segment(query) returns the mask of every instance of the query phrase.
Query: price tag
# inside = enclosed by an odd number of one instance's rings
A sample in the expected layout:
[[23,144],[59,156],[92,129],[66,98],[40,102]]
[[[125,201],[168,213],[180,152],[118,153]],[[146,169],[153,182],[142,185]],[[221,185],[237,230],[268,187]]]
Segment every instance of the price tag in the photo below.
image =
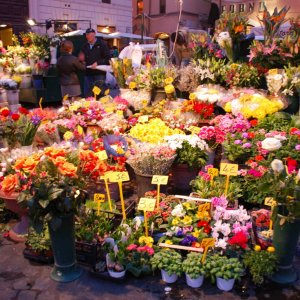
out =
[[208,168],[207,173],[212,177],[214,177],[219,175],[219,170],[216,168]]
[[207,203],[199,205],[198,210],[200,212],[209,211],[210,209],[210,203]]
[[63,98],[62,100],[64,103],[64,101],[68,100],[69,96],[67,93]]
[[266,197],[264,203],[264,205],[269,206],[275,206],[276,204],[276,200],[275,202],[274,198],[270,197]]
[[105,200],[105,194],[100,194],[96,193],[98,194],[94,194],[94,202],[104,202]]
[[220,170],[220,174],[222,175],[233,176],[237,176],[238,174],[238,164],[231,164],[225,163],[221,163]]
[[152,182],[151,182],[152,184],[163,185],[167,185],[168,183],[168,176],[156,175],[155,174],[152,178]]
[[107,89],[104,94],[105,94],[105,96],[109,95],[110,91],[110,89]]
[[145,116],[141,116],[138,118],[138,122],[140,123],[143,123],[148,122],[149,118],[149,116],[147,115],[143,115]]
[[92,91],[95,95],[99,95],[101,93],[101,89],[99,87],[95,86],[94,86],[92,90]]
[[201,243],[201,248],[205,249],[204,250],[204,252],[202,258],[202,264],[205,261],[208,249],[215,246],[215,242],[214,238],[204,238]]
[[150,212],[154,210],[156,202],[156,199],[152,198],[140,198],[140,201],[139,201],[137,209],[139,210],[146,211],[150,211]]
[[105,150],[95,153],[97,157],[101,160],[105,160],[109,158],[108,157],[107,154]]
[[191,126],[188,128],[189,132],[190,130],[192,134],[200,134],[198,133],[202,130],[201,129],[200,127],[193,126]]
[[130,180],[128,172],[110,172],[112,173],[108,174],[108,178],[110,182],[121,182],[128,181]]
[[39,101],[39,106],[42,111],[43,108],[42,107],[43,97],[41,97]]

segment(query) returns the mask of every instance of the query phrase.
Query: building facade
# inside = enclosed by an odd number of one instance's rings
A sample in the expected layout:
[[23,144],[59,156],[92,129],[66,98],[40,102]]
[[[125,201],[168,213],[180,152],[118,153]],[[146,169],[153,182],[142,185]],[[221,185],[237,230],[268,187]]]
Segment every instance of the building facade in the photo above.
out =
[[265,1],[257,0],[248,0],[244,1],[238,0],[213,0],[219,6],[221,13],[222,11],[233,12],[244,12],[249,14],[250,24],[254,26],[259,26],[258,18],[261,14],[263,10],[264,3],[270,12],[272,13],[276,6],[279,9],[283,8],[284,6],[291,7],[287,15],[288,18],[293,17],[295,18],[300,15],[300,1],[296,0],[263,0]]
[[[50,0],[29,0],[29,17],[34,19],[40,23],[45,23],[46,20],[65,20],[65,22],[56,22],[55,26],[49,30],[70,30],[85,29],[90,26],[99,32],[106,33],[111,33],[117,31],[131,33],[132,31],[132,0]],[[45,30],[45,26],[44,28],[39,30]]]
[[[144,35],[153,36],[159,32],[165,32],[169,34],[176,31],[178,21],[180,6],[178,0],[132,0],[133,12],[133,32],[140,35],[143,27],[144,29]],[[191,29],[207,29],[207,20],[211,5],[211,0],[183,0],[182,14],[180,26]]]

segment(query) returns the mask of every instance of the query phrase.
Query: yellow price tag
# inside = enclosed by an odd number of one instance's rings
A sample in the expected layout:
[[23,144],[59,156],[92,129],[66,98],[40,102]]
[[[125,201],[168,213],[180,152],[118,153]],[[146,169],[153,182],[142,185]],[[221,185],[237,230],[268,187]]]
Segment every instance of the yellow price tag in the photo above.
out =
[[208,168],[207,172],[210,176],[214,177],[219,175],[219,170],[216,168]]
[[151,182],[152,184],[163,185],[167,185],[168,183],[168,178],[170,177],[166,176],[158,175],[154,175],[152,178],[152,182]]
[[105,150],[95,153],[97,157],[101,160],[105,160],[109,158],[108,157],[107,154]]
[[275,202],[274,198],[270,197],[266,197],[264,203],[264,205],[269,206],[275,206],[276,204],[276,200]]
[[147,115],[143,115],[145,116],[141,116],[138,118],[138,122],[140,123],[143,123],[148,122],[149,118],[149,116]]
[[100,194],[96,193],[98,194],[94,194],[94,202],[104,202],[105,200],[105,194]]
[[192,134],[200,134],[198,133],[202,130],[201,129],[200,127],[193,126],[191,126],[188,128],[189,132],[190,130]]
[[198,211],[200,212],[209,211],[210,209],[210,203],[204,203],[206,204],[202,204],[198,206]]
[[105,94],[105,96],[109,95],[110,91],[111,90],[107,89],[104,94]]
[[201,243],[201,247],[205,249],[208,249],[209,247],[213,247],[215,246],[215,242],[214,238],[204,238]]
[[110,182],[121,182],[128,181],[130,180],[128,172],[110,172],[112,173],[108,174],[108,178]]
[[67,100],[68,100],[69,95],[67,93],[63,98],[62,100],[63,102]]
[[123,116],[123,111],[121,110],[117,110],[116,113],[118,115]]
[[95,86],[94,86],[92,90],[92,91],[95,95],[99,95],[101,93],[101,89],[99,87]]
[[39,106],[41,110],[43,109],[42,106],[43,97],[41,97],[39,101]]
[[137,209],[140,210],[144,211],[148,211],[150,212],[154,210],[156,202],[156,199],[152,198],[140,198],[140,201],[139,201]]
[[220,170],[220,174],[222,175],[233,176],[237,176],[238,174],[238,164],[231,164],[225,163],[221,163]]

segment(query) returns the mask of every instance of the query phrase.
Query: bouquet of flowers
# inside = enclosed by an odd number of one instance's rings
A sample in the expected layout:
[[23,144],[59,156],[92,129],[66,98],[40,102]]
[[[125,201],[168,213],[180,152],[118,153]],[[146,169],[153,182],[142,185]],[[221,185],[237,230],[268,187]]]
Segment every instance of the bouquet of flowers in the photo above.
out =
[[121,59],[116,58],[112,58],[111,61],[114,74],[114,75],[117,80],[119,87],[124,88],[126,87],[126,82],[129,76],[133,75],[133,73],[132,60],[127,58]]
[[213,104],[221,100],[225,91],[223,88],[217,85],[200,85],[202,86],[198,86],[196,90],[190,95],[190,98],[195,99],[199,101],[208,103]]

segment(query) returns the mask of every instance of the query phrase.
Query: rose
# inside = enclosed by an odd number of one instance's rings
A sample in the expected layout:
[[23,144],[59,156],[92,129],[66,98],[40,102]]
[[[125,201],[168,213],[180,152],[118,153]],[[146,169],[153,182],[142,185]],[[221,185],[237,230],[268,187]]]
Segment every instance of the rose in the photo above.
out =
[[19,182],[18,177],[16,174],[11,174],[7,176],[6,176],[2,182],[2,186],[1,189],[4,193],[9,194],[10,194],[15,191],[16,187],[17,187]]
[[61,174],[66,176],[69,177],[76,177],[77,167],[71,163],[67,162],[63,163],[63,164],[58,166],[58,169]]
[[271,163],[271,167],[273,171],[277,173],[281,173],[284,169],[284,166],[282,161],[278,159],[274,159]]
[[29,112],[26,108],[22,107],[21,106],[18,110],[20,113],[25,115],[29,114]]
[[20,117],[20,115],[16,113],[15,113],[13,113],[11,117],[13,119],[11,120],[18,121]]
[[54,159],[52,159],[52,161],[54,164],[54,165],[58,167],[62,165],[66,162],[66,159],[65,158],[60,156],[61,157],[58,157]]
[[50,147],[48,147],[44,149],[44,151],[45,155],[46,155],[52,158],[56,158],[60,156],[62,156],[62,157],[66,155],[66,151],[64,149],[60,148]]
[[263,150],[264,149],[268,151],[274,151],[280,149],[282,145],[280,141],[278,139],[274,138],[265,138],[267,139],[263,140],[261,144]]
[[32,157],[22,158],[17,159],[17,160],[15,164],[15,169],[17,170],[21,170],[26,173],[31,173],[36,167],[39,161],[39,157],[31,156]]
[[175,92],[175,89],[173,85],[171,84],[167,85],[164,87],[164,89],[167,94],[171,94]]
[[10,113],[9,109],[5,108],[1,110],[1,114],[3,117],[7,117]]

